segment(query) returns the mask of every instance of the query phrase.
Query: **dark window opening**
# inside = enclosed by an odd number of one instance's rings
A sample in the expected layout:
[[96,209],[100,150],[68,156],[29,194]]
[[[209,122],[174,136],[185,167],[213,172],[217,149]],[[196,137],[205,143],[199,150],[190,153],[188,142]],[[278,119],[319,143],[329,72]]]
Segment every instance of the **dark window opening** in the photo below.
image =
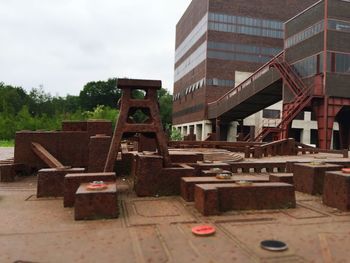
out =
[[264,109],[263,112],[263,118],[267,118],[276,119],[280,118],[280,110],[274,110],[268,109]]

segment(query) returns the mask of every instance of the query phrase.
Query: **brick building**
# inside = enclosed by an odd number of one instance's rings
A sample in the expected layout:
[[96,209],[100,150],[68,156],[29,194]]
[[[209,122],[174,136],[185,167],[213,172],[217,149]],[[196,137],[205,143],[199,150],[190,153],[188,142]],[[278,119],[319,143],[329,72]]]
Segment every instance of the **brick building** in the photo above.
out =
[[173,126],[182,130],[182,134],[188,134],[190,129],[194,130],[198,140],[204,139],[212,130],[212,123],[207,120],[206,109],[206,104],[215,100],[242,81],[253,72],[277,54],[283,50],[284,29],[283,23],[317,1],[313,0],[271,0],[267,1],[257,0],[246,1],[242,0],[193,0],[178,23],[176,29],[175,73],[174,77]]

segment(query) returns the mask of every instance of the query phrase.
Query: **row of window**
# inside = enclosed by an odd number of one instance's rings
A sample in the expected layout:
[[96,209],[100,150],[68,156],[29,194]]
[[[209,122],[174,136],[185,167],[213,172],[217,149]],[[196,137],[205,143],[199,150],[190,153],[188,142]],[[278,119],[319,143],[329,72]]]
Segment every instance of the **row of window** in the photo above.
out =
[[[323,53],[319,53],[321,54],[314,55],[297,62],[292,65],[292,67],[299,76],[303,78],[317,74],[323,71]],[[350,54],[342,53],[328,52],[327,57],[327,72],[334,72],[341,73],[350,74]]]
[[330,19],[329,21],[328,19],[328,28],[332,30],[342,31],[345,32],[349,32],[350,34],[350,22],[341,21],[337,20]]
[[256,27],[237,25],[228,24],[216,22],[209,22],[208,29],[216,31],[234,33],[243,34],[255,36],[259,36],[272,38],[276,38],[283,39],[284,34],[283,31],[279,30],[267,29]]
[[204,15],[204,16],[197,24],[185,39],[178,47],[175,52],[175,63],[184,56],[187,51],[203,36],[208,29],[208,20],[212,22],[209,23],[209,29],[217,31],[237,33],[258,36],[270,37],[275,38],[283,38],[283,23],[279,21],[247,17],[213,13],[210,12]]
[[[257,46],[253,45],[247,45],[231,43],[213,42],[205,42],[195,51],[182,63],[175,69],[175,82],[179,80],[203,61],[206,57],[210,58],[233,61],[240,61],[256,63],[267,63],[270,59],[282,50],[278,48],[273,48]],[[215,50],[206,50],[209,49],[217,49]]]
[[304,30],[286,39],[285,44],[285,48],[288,48],[293,46],[323,31],[324,29],[324,20],[322,20]]
[[268,109],[264,109],[263,112],[263,118],[276,119],[282,118],[281,117],[281,112],[280,110]]
[[319,54],[308,57],[293,64],[292,67],[297,74],[302,78],[315,75],[323,71],[323,54],[321,53]]
[[173,101],[175,101],[188,94],[195,91],[196,90],[204,86],[206,82],[204,78],[187,87],[185,89],[178,93],[173,95]]
[[240,61],[256,63],[263,63],[263,64],[269,61],[272,57],[260,55],[250,54],[236,53],[232,53],[216,51],[209,50],[207,55],[209,59],[210,58],[225,60],[236,61]]
[[217,86],[230,87],[234,87],[235,85],[235,81],[233,80],[229,80],[213,78],[214,79],[208,79],[206,80],[206,84],[210,86]]
[[274,48],[258,46],[254,45],[242,44],[231,43],[215,42],[208,42],[208,49],[215,49],[219,50],[235,52],[242,53],[250,53],[274,56],[280,52],[283,50],[280,48]]
[[[293,46],[320,33],[324,31],[324,20],[322,20],[300,32],[286,39],[285,44],[285,48],[288,48]],[[329,19],[328,22],[328,28],[331,30],[335,30],[339,31],[348,32],[350,33],[350,23],[348,22],[331,19]]]
[[206,33],[208,26],[208,14],[205,14],[204,16],[197,24],[194,28],[185,39],[178,47],[175,52],[175,63],[182,57],[183,57],[188,50]]
[[329,52],[327,57],[328,63],[327,67],[329,72],[333,72],[350,74],[350,54],[342,53]]
[[266,28],[278,30],[283,30],[283,24],[281,21],[273,20],[263,19],[248,17],[230,15],[215,13],[209,13],[209,21],[213,21],[217,22],[235,24],[250,26]]
[[197,66],[203,61],[206,59],[207,47],[207,42],[205,41],[184,61],[175,69],[175,73],[174,80],[176,82]]
[[179,100],[180,98],[189,94],[201,88],[205,85],[212,86],[232,87],[234,87],[235,83],[233,80],[227,80],[214,78],[212,79],[204,79],[204,78],[189,86],[180,92],[173,95],[173,101]]

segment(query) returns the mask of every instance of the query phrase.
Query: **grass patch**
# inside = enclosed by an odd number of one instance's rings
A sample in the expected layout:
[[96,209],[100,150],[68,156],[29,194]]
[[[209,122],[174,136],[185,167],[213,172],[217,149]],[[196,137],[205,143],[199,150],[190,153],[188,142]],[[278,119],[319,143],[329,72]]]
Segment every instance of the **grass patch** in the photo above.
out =
[[0,147],[14,147],[14,140],[0,140]]

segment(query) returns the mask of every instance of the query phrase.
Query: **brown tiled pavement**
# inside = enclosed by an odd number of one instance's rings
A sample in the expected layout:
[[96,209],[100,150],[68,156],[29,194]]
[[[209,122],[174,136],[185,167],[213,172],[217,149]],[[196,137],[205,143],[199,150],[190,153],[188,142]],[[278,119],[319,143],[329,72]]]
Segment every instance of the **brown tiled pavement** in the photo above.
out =
[[[63,198],[50,198],[36,199],[35,194],[36,177],[28,177],[14,183],[0,183],[0,262],[13,262],[17,260],[23,260],[35,262],[348,262],[350,255],[350,213],[340,211],[322,205],[320,197],[297,193],[297,208],[286,210],[252,211],[232,211],[218,216],[204,217],[195,210],[193,203],[186,203],[180,197],[138,198],[128,189],[127,181],[120,180],[118,189],[123,190],[119,203],[121,213],[119,219],[75,222],[72,208],[63,208]],[[286,242],[289,246],[288,250],[280,253],[264,251],[258,246],[263,239],[278,239]],[[213,224],[218,231],[211,237],[196,237],[191,232],[191,227],[203,223]]]
[[[119,179],[119,191],[124,192],[118,196],[120,215],[118,219],[90,221],[74,221],[73,208],[63,208],[63,198],[36,198],[36,176],[30,176],[11,183],[0,183],[0,262],[14,262],[18,260],[34,262],[154,262],[272,262],[350,262],[350,212],[344,212],[322,205],[321,197],[297,193],[297,209],[254,211],[232,211],[216,216],[204,217],[194,208],[194,204],[184,202],[181,197],[137,198],[130,189],[130,181]],[[290,248],[284,252],[269,252],[261,249],[258,244],[265,239],[277,239],[286,242]],[[216,235],[209,237],[196,237],[191,232],[191,227],[208,222],[217,228]]]

